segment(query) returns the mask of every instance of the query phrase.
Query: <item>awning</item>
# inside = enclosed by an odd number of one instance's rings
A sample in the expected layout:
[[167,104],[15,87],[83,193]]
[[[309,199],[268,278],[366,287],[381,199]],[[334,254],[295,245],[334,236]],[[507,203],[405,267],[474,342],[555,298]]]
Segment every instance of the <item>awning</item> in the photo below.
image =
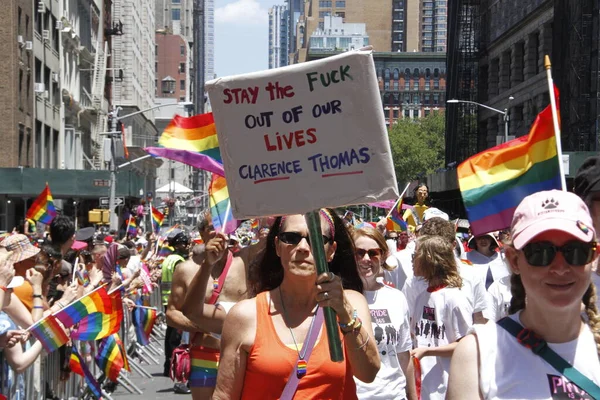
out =
[[156,190],[156,193],[167,193],[184,194],[193,193],[193,190],[188,188],[185,186],[176,182],[170,182],[170,183]]

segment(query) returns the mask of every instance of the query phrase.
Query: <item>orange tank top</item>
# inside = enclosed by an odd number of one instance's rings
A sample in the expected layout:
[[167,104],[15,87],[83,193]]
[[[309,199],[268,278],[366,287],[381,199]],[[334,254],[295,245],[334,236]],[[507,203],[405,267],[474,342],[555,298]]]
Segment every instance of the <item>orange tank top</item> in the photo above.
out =
[[[248,356],[242,396],[243,400],[249,399],[264,400],[279,399],[291,372],[296,366],[298,355],[297,351],[286,346],[278,336],[271,318],[266,291],[258,295],[256,299],[257,311],[257,327],[255,341]],[[356,388],[349,362],[346,354],[342,363],[335,363],[330,360],[326,329],[323,323],[320,335],[307,364],[307,374],[300,379],[294,399],[306,399],[335,400],[357,399]]]

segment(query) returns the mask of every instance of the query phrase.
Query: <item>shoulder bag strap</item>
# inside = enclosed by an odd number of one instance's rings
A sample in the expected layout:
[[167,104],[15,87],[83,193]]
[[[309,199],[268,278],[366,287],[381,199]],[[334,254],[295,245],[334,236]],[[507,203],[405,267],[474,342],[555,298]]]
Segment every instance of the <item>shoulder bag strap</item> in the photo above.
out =
[[600,399],[600,387],[587,377],[581,373],[548,346],[546,341],[540,337],[531,330],[525,328],[520,324],[509,317],[505,317],[496,323],[514,336],[520,344],[531,349],[534,353],[542,358],[561,374],[586,392],[595,399]]
[[[315,317],[314,328],[311,332],[309,337],[304,341],[301,353],[302,353],[306,350],[304,360],[308,363],[311,354],[321,329],[323,322],[323,312],[322,307],[318,307],[317,314]],[[299,383],[299,379],[296,371],[296,367],[294,366],[279,400],[289,400],[293,399]]]
[[229,270],[231,266],[233,258],[233,255],[231,251],[227,251],[227,260],[224,268],[218,280],[218,288],[214,289],[212,295],[207,304],[215,304],[218,299]]

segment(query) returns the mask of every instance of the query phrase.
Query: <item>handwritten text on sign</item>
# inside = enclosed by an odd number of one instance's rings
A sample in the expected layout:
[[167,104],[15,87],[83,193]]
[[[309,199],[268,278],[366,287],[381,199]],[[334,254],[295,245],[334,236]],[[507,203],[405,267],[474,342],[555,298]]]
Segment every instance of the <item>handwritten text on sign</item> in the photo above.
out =
[[[309,211],[324,206],[337,206],[391,198],[398,196],[373,63],[369,52],[352,52],[327,59],[264,72],[212,81],[207,86],[215,118],[234,216],[238,218]],[[307,192],[299,197],[298,190]]]

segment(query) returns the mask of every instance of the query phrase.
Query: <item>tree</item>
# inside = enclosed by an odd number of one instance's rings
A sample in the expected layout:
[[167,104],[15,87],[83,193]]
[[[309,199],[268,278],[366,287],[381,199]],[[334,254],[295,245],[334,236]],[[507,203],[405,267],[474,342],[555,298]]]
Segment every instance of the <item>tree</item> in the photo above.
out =
[[445,147],[445,122],[444,115],[440,113],[435,113],[423,118],[414,120],[408,118],[399,120],[389,129],[389,138],[397,180],[401,185],[422,176],[435,172],[436,169],[444,167]]

